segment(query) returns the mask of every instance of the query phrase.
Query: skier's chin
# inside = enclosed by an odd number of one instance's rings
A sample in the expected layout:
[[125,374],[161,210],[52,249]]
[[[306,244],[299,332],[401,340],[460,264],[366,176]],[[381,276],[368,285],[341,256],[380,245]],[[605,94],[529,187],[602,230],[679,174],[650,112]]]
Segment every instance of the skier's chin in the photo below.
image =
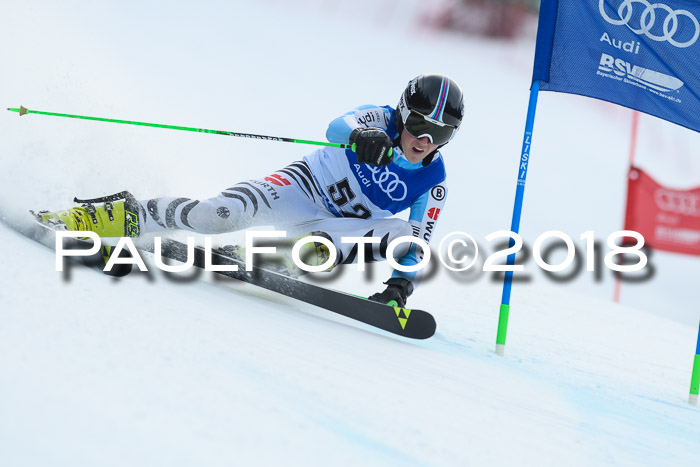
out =
[[403,151],[406,158],[409,162],[414,163],[421,162],[427,154],[427,150],[419,148],[415,146],[409,146],[408,149]]

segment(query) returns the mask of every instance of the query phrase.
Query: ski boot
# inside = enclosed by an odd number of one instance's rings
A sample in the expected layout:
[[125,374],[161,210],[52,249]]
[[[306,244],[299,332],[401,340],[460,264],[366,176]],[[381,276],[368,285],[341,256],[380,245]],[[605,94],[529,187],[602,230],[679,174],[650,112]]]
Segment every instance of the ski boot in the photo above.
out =
[[[281,249],[279,247],[277,253],[273,255],[264,255],[256,258],[260,267],[288,276],[296,278],[309,272],[301,269],[294,263],[291,253],[291,249],[298,240],[311,236],[320,236],[330,240],[330,238],[325,232],[312,232],[311,234],[298,237],[285,241]],[[306,264],[310,266],[316,266],[324,264],[330,257],[330,253],[328,248],[325,244],[318,242],[307,242],[301,248],[299,252],[300,259]],[[228,256],[245,263],[246,259],[245,248],[239,245],[225,245],[218,249],[219,253]],[[330,272],[335,266],[334,264],[329,266],[322,272]]]
[[[30,211],[38,222],[54,230],[81,231],[91,231],[102,237],[139,237],[139,204],[129,192],[125,191],[113,195],[100,198],[86,200],[74,199],[75,203],[81,203],[81,206],[55,212],[41,211],[37,213]],[[97,266],[104,267],[108,262],[114,251],[113,246],[103,243],[98,253],[89,257],[82,257],[81,262],[89,266]],[[132,263],[115,264],[111,270],[103,272],[108,275],[118,277],[128,274],[132,269]],[[131,253],[124,248],[119,254],[120,258],[131,257]],[[77,241],[88,240],[88,237],[81,237]],[[97,206],[93,203],[104,203]]]
[[[139,221],[139,204],[127,190],[113,195],[94,199],[82,200],[75,198],[74,202],[82,204],[80,206],[54,212],[42,211],[35,213],[31,211],[39,222],[48,226],[55,230],[82,231],[91,231],[96,233],[101,237],[138,237],[140,232]],[[97,206],[93,203],[103,203]]]

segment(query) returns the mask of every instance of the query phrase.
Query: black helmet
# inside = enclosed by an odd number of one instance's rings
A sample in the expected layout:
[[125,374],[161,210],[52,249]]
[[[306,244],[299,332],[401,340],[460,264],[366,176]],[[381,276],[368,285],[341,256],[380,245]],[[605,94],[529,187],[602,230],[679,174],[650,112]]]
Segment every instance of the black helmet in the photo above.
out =
[[402,94],[397,107],[396,126],[400,136],[404,128],[415,137],[427,136],[435,146],[442,146],[451,140],[461,124],[464,112],[463,94],[458,84],[448,77],[438,74],[424,74],[411,80]]

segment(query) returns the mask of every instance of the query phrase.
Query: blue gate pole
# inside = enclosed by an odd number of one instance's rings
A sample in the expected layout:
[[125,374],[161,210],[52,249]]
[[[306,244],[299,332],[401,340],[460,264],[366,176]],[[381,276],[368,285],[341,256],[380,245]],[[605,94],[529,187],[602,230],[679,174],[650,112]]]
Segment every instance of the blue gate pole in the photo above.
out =
[[[515,233],[519,232],[521,214],[528,166],[530,157],[530,153],[537,102],[540,85],[540,81],[538,80],[533,82],[531,89],[525,130],[521,155],[519,163],[518,176],[514,206],[511,227],[511,231]],[[496,353],[502,357],[505,352],[505,346],[510,307],[510,298],[512,283],[513,271],[506,271],[505,273],[501,304],[500,308],[496,348]],[[510,254],[507,259],[507,265],[514,265],[516,254]],[[509,247],[514,246],[514,241],[512,238],[509,243]]]

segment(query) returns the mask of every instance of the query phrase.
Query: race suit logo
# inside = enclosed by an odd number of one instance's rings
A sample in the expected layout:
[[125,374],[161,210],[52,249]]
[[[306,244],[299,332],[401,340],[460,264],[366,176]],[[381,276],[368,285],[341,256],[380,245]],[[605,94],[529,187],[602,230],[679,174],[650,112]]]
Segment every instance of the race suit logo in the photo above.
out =
[[405,199],[408,193],[408,190],[406,184],[400,180],[398,175],[390,170],[385,165],[382,172],[382,167],[369,167],[369,169],[372,173],[372,181],[393,201],[401,201]]
[[438,208],[432,208],[428,210],[428,217],[433,220],[436,222],[440,213],[440,209]]
[[275,174],[270,175],[269,177],[265,177],[264,180],[269,182],[273,184],[273,185],[280,186],[291,185],[291,182],[285,178],[280,175],[275,173]]
[[437,201],[442,201],[444,200],[446,196],[446,191],[443,185],[437,185],[431,189],[431,196]]
[[223,206],[217,208],[216,212],[218,216],[225,219],[229,217],[230,215],[230,211],[227,207]]

